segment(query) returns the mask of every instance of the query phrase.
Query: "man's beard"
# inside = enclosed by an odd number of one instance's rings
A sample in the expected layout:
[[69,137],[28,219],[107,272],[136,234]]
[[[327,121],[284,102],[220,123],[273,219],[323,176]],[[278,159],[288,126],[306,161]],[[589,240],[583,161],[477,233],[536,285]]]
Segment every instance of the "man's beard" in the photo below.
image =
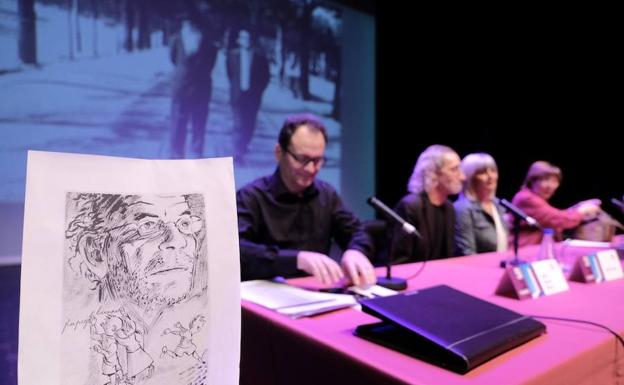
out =
[[180,302],[188,297],[191,286],[191,282],[188,282],[188,286],[186,286],[185,290],[177,290],[173,293],[168,293],[166,287],[162,287],[169,284],[156,283],[150,282],[144,277],[140,277],[135,273],[133,273],[129,281],[128,290],[128,296],[142,308],[147,310],[152,309],[159,309],[166,306],[171,306]]
[[[181,288],[173,291],[170,286],[170,282],[163,283],[159,282],[150,282],[145,276],[141,276],[136,272],[130,273],[123,267],[120,266],[111,270],[109,284],[117,289],[111,293],[114,297],[128,299],[142,309],[147,313],[155,311],[177,304],[189,297],[192,286],[192,274],[188,274],[188,284]],[[176,284],[181,284],[181,279],[176,279]]]

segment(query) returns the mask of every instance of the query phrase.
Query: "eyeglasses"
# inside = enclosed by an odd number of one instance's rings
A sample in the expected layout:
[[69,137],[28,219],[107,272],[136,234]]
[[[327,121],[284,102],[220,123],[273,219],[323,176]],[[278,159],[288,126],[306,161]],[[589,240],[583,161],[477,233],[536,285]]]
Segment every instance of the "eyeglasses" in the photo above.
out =
[[303,155],[296,154],[289,150],[290,149],[285,149],[286,153],[290,154],[293,158],[297,162],[304,167],[305,167],[311,162],[313,163],[315,167],[320,167],[326,163],[327,159],[327,158],[323,156],[319,157],[310,157]]
[[[166,223],[172,223],[170,222],[165,222],[161,219],[149,217],[141,220],[137,225],[137,231],[141,237],[151,236],[161,232],[165,229]],[[197,233],[203,226],[203,222],[200,217],[191,215],[184,215],[175,221],[175,225],[179,232],[186,235],[191,235]]]

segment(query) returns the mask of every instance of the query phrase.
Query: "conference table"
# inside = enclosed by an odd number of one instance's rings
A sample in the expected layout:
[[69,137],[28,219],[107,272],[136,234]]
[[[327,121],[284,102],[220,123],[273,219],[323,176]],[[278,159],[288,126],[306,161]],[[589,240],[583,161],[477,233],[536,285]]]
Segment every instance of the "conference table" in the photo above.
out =
[[[358,325],[376,322],[379,320],[355,308],[348,308],[306,318],[292,319],[247,301],[242,302],[241,384],[493,384],[497,385],[530,384],[624,384],[624,348],[613,335],[603,328],[586,324],[558,320],[538,319],[546,325],[547,333],[504,353],[463,375],[452,372],[355,336],[354,331]],[[511,252],[482,254],[427,262],[420,274],[408,280],[408,291],[444,284],[464,292],[525,315],[554,317],[590,321],[603,325],[622,335],[624,331],[624,312],[620,308],[624,295],[624,279],[598,283],[569,282],[570,289],[562,293],[523,300],[495,293],[505,270],[499,267],[501,261],[513,257]],[[559,254],[569,261],[598,250],[594,248],[566,246],[560,243],[557,247]],[[419,270],[422,262],[393,266],[393,276],[408,278]],[[312,277],[288,280],[290,284],[307,288],[320,286]],[[519,250],[520,259],[535,255],[538,246],[528,246]],[[386,269],[378,268],[378,275],[382,275]]]

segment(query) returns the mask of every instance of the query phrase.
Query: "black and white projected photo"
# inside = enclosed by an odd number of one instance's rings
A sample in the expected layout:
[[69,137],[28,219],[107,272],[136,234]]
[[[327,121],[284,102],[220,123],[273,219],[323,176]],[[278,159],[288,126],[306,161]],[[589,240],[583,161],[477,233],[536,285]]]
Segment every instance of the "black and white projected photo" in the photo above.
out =
[[[261,175],[271,173],[275,166],[273,151],[277,135],[285,117],[293,113],[307,112],[319,115],[327,126],[330,138],[326,153],[328,161],[319,177],[340,188],[344,133],[341,115],[344,76],[343,50],[345,35],[360,39],[370,35],[370,45],[374,47],[373,33],[361,33],[373,23],[357,21],[371,17],[328,2],[291,0],[250,1],[202,0],[0,0],[0,124],[2,135],[0,142],[0,225],[6,229],[1,236],[0,256],[19,256],[21,234],[27,149],[155,159],[172,159],[234,156],[237,187]],[[363,76],[374,79],[372,54],[368,64],[359,67],[372,69]]]

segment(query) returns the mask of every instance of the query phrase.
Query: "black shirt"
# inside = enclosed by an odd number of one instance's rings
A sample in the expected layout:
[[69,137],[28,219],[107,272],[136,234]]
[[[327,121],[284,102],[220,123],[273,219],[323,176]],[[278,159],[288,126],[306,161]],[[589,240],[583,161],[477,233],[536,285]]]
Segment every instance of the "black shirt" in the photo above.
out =
[[341,199],[333,187],[325,182],[317,180],[300,195],[290,193],[282,181],[278,168],[273,175],[262,177],[241,188],[237,193],[237,199],[242,280],[265,279],[280,275],[287,277],[302,275],[296,266],[296,256],[300,250],[319,252],[328,255],[333,238],[342,249],[356,249],[370,257],[372,247],[370,239],[363,229],[359,220],[344,205]]
[[447,208],[450,205],[444,205],[438,206],[432,205],[432,222],[427,225],[431,228],[432,240],[430,247],[431,247],[431,255],[435,258],[452,256],[450,255],[446,255],[446,251],[445,251],[448,241],[446,237],[446,228]]
[[455,216],[453,205],[447,200],[440,206],[436,206],[431,203],[426,193],[411,193],[402,198],[395,208],[397,214],[416,227],[421,237],[416,237],[406,234],[398,224],[392,228],[391,253],[394,263],[400,263],[447,258],[453,256],[453,247]]

